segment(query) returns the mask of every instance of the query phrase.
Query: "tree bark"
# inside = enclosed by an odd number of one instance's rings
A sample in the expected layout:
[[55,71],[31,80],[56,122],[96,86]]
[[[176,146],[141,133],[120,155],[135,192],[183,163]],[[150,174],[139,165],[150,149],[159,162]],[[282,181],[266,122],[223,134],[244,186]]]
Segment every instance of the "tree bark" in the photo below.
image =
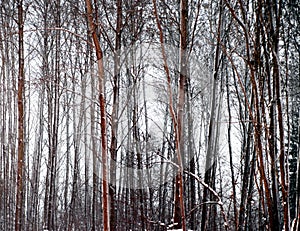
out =
[[[265,193],[265,197],[267,202],[267,208],[269,220],[269,225],[271,230],[276,230],[279,228],[274,226],[273,209],[273,201],[271,193],[269,184],[266,173],[263,152],[263,147],[261,137],[262,139],[262,132],[261,115],[258,88],[256,77],[256,73],[253,64],[251,63],[250,46],[249,30],[247,25],[238,18],[234,10],[231,6],[227,0],[226,4],[230,11],[233,17],[241,27],[243,31],[245,38],[246,57],[247,57],[246,63],[250,70],[250,80],[252,88],[254,100],[254,113],[251,111],[249,111],[251,119],[254,123],[254,144],[257,155],[258,155],[259,171],[263,184]],[[246,13],[242,1],[239,1],[239,3],[242,15],[244,22],[246,19]]]
[[[217,45],[214,60],[213,86],[212,92],[211,109],[209,125],[209,131],[208,138],[207,151],[205,165],[205,170],[204,183],[211,187],[213,183],[211,179],[214,179],[214,170],[216,163],[213,161],[215,160],[214,153],[214,147],[216,136],[215,137],[216,131],[216,103],[216,89],[217,87],[220,55],[221,30],[222,23],[223,7],[223,2],[224,1],[220,0],[219,5],[219,17],[218,21],[217,40]],[[203,191],[203,205],[201,223],[201,229],[202,231],[206,230],[208,221],[207,213],[207,207],[206,203],[208,200],[209,190],[205,187]]]
[[103,55],[102,48],[101,48],[98,36],[96,32],[96,26],[94,22],[92,5],[90,0],[86,0],[87,14],[90,32],[95,46],[95,50],[97,59],[98,72],[99,82],[99,101],[100,105],[101,127],[101,137],[102,171],[102,197],[103,219],[103,227],[104,231],[109,231],[110,229],[109,213],[108,180],[107,152],[107,136],[106,113],[106,104],[104,88],[104,76]]
[[180,45],[179,50],[179,79],[177,107],[177,127],[175,137],[176,148],[178,165],[179,166],[178,173],[175,180],[175,200],[174,223],[178,225],[173,226],[176,228],[182,228],[184,231],[186,228],[185,207],[184,200],[184,196],[183,173],[183,161],[182,159],[184,155],[184,133],[183,135],[184,127],[184,120],[185,100],[187,79],[188,65],[188,52],[187,48],[188,42],[188,0],[180,0]]
[[177,156],[178,172],[175,179],[174,206],[174,214],[173,218],[174,224],[174,228],[181,228],[185,231],[186,229],[186,223],[184,203],[183,171],[182,155],[181,151],[183,150],[182,130],[183,124],[183,114],[185,98],[185,90],[187,70],[187,38],[188,34],[187,29],[188,11],[187,4],[187,0],[181,0],[180,3],[180,58],[179,68],[180,68],[179,90],[178,88],[179,93],[178,98],[177,113],[176,115],[173,106],[173,102],[172,98],[173,96],[171,84],[171,78],[169,68],[167,62],[167,58],[164,43],[163,30],[161,26],[157,11],[156,0],[153,0],[154,14],[159,32],[160,42],[165,71],[167,76],[167,84],[169,103],[169,109],[174,127],[175,139],[175,149]]
[[233,160],[233,155],[231,139],[231,126],[232,118],[230,106],[231,101],[230,100],[230,95],[229,78],[229,74],[227,68],[226,70],[226,81],[227,99],[228,119],[228,131],[227,129],[228,137],[228,147],[229,151],[230,167],[231,174],[232,192],[233,190],[232,195],[234,211],[234,223],[236,231],[238,227],[238,217],[237,206],[236,195],[235,176]]
[[18,102],[18,154],[17,177],[17,188],[16,201],[15,224],[15,231],[21,231],[22,229],[23,205],[23,199],[24,195],[23,188],[24,190],[23,181],[24,158],[25,156],[25,134],[24,136],[25,130],[24,123],[25,119],[24,108],[24,96],[25,84],[24,61],[24,40],[23,42],[24,34],[24,28],[23,5],[23,1],[19,0],[18,3],[18,47],[19,45],[18,56],[19,67],[18,76],[18,96],[17,94]]
[[120,70],[121,41],[122,21],[122,0],[117,0],[117,22],[115,36],[114,64],[113,88],[113,101],[111,117],[111,136],[110,153],[111,157],[110,168],[110,183],[109,187],[110,203],[110,226],[112,230],[117,230],[117,222],[116,187],[116,172],[117,150],[117,144],[118,122],[119,95]]

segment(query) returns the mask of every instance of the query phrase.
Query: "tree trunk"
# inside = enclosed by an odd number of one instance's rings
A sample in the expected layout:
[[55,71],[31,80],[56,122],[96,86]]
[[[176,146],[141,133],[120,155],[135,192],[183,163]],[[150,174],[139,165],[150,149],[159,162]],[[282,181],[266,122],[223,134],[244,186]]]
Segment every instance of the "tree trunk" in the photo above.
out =
[[107,152],[107,139],[106,110],[106,105],[104,87],[104,74],[103,57],[103,53],[100,45],[98,36],[96,32],[96,26],[94,22],[92,5],[90,0],[86,0],[87,14],[90,32],[94,42],[98,68],[99,86],[99,101],[100,105],[101,127],[101,137],[102,171],[102,198],[103,220],[103,227],[104,231],[109,231],[110,229],[109,213],[108,180]]
[[230,167],[231,174],[232,192],[233,190],[232,195],[234,211],[234,222],[235,228],[237,231],[238,225],[238,214],[237,209],[236,192],[236,188],[235,183],[236,185],[234,168],[233,159],[233,155],[231,139],[231,133],[232,135],[231,128],[231,123],[232,118],[230,104],[231,104],[230,95],[229,78],[229,74],[227,68],[226,71],[226,81],[227,99],[228,119],[228,131],[227,129],[228,136],[228,147],[229,151]]
[[24,136],[25,131],[24,122],[25,120],[24,115],[24,92],[25,88],[24,83],[25,83],[24,64],[24,44],[23,40],[24,34],[24,28],[23,7],[23,0],[18,0],[18,30],[19,34],[18,43],[19,48],[18,53],[19,70],[18,75],[18,134],[18,154],[17,177],[17,188],[16,201],[15,224],[15,231],[22,231],[22,226],[23,208],[24,210],[23,201],[24,194],[23,177],[24,164],[25,150],[25,134]]
[[118,122],[119,95],[120,70],[121,40],[122,18],[122,0],[117,0],[117,21],[115,37],[114,63],[113,89],[113,106],[111,116],[111,136],[110,153],[111,157],[110,168],[110,183],[109,187],[110,203],[110,226],[112,230],[117,230],[117,222],[116,187],[116,172],[117,150],[117,144]]
[[188,0],[180,0],[180,32],[179,71],[178,102],[177,107],[177,127],[175,130],[175,140],[177,156],[178,166],[179,166],[178,173],[175,180],[175,194],[174,198],[175,202],[174,221],[175,225],[174,228],[182,228],[184,231],[186,228],[186,222],[185,213],[184,196],[183,173],[183,167],[184,145],[184,133],[183,135],[184,127],[184,120],[185,100],[188,66],[188,52],[187,48],[188,42]]
[[[217,78],[218,78],[219,65],[220,55],[221,29],[222,23],[223,7],[222,0],[220,0],[219,5],[219,15],[218,24],[217,41],[217,45],[214,60],[214,67],[212,92],[211,107],[208,138],[207,151],[205,165],[205,170],[204,183],[208,185],[208,186],[212,186],[215,176],[213,175],[216,163],[214,162],[215,158],[214,147],[215,147],[216,131],[216,113],[217,107],[216,98],[218,82]],[[209,192],[206,186],[203,191],[203,205],[201,223],[201,229],[202,231],[206,230],[208,221],[208,209],[206,204],[208,200]]]

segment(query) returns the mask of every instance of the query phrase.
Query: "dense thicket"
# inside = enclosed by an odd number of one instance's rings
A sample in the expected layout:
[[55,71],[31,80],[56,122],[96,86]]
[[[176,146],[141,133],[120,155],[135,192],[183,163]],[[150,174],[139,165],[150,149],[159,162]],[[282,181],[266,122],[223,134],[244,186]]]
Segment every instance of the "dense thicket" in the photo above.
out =
[[221,0],[163,0],[159,1],[121,0],[78,1],[72,0],[1,0],[0,5],[0,219],[0,230],[165,230],[172,229],[195,230],[298,230],[300,219],[300,160],[300,2],[293,0],[239,0],[235,1]]

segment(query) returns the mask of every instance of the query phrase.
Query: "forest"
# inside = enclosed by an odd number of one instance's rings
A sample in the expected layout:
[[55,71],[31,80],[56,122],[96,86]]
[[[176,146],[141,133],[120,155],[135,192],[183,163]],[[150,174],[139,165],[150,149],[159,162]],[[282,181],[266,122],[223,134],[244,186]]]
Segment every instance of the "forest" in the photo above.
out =
[[295,0],[52,0],[0,0],[0,230],[31,231],[86,230],[123,231],[156,231],[173,230],[192,231],[225,230],[296,231],[300,228],[300,2]]

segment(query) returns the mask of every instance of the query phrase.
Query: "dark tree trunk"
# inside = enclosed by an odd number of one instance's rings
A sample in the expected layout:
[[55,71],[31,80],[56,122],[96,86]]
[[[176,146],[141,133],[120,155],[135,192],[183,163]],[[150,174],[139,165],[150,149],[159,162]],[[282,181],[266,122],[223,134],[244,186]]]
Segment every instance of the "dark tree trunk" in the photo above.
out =
[[17,176],[17,191],[16,195],[15,230],[18,231],[22,231],[22,220],[24,209],[23,203],[24,195],[24,185],[23,172],[24,168],[25,148],[25,128],[24,123],[25,119],[24,108],[24,92],[25,88],[24,85],[25,81],[24,66],[24,40],[23,42],[24,34],[24,29],[23,6],[23,0],[18,0],[18,36],[19,34],[18,41],[18,61],[19,65],[18,80],[18,96],[17,94],[18,102],[18,153]]

